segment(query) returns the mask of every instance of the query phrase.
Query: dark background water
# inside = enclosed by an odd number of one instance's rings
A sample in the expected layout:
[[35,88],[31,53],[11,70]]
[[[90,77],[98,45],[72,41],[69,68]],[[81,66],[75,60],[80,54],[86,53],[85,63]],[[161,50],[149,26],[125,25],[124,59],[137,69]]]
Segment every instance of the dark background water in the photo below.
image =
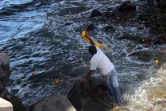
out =
[[[118,4],[113,4],[113,1],[109,0],[51,0],[47,1],[39,0],[0,0],[0,51],[9,53],[10,59],[10,68],[11,72],[10,77],[10,81],[6,89],[13,94],[19,97],[25,106],[32,104],[45,97],[53,95],[67,95],[74,83],[76,83],[80,77],[84,76],[88,72],[90,56],[87,50],[89,44],[81,39],[80,33],[90,24],[95,24],[95,30],[89,34],[94,40],[108,45],[110,50],[102,50],[110,59],[114,64],[117,70],[121,92],[123,94],[133,94],[143,81],[150,78],[155,72],[153,61],[153,59],[139,59],[138,57],[130,56],[130,52],[135,51],[152,51],[151,58],[158,57],[155,52],[165,45],[145,47],[145,44],[137,44],[135,41],[117,38],[122,37],[127,33],[132,37],[146,37],[148,35],[148,29],[135,22],[129,25],[123,24],[113,24],[108,20],[104,21],[101,17],[92,20],[89,16],[93,8],[101,11],[105,11],[110,7],[112,11]],[[104,31],[104,27],[109,25],[112,26],[114,30],[108,31]],[[55,84],[55,79],[60,79],[64,81],[59,84]],[[95,71],[94,77],[98,78],[98,71]],[[137,16],[131,19],[137,22]],[[30,73],[35,72],[35,77]],[[132,1],[137,3],[139,1]]]

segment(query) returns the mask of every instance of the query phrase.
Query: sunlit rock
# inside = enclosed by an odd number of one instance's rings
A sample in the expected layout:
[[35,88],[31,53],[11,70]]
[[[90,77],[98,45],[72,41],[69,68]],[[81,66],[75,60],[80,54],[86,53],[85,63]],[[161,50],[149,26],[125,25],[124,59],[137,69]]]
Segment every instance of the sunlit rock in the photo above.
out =
[[68,97],[62,96],[58,95],[60,96],[54,96],[48,97],[42,100],[35,104],[33,110],[31,111],[76,111],[76,109],[75,109],[67,98]]

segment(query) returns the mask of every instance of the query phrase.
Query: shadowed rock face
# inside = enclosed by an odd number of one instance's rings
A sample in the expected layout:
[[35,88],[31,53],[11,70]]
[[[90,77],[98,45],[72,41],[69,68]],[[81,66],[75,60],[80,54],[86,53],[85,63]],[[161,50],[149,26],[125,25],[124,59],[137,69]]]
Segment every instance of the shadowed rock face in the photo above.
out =
[[5,88],[6,85],[9,80],[9,56],[5,53],[0,53],[0,88],[1,90]]

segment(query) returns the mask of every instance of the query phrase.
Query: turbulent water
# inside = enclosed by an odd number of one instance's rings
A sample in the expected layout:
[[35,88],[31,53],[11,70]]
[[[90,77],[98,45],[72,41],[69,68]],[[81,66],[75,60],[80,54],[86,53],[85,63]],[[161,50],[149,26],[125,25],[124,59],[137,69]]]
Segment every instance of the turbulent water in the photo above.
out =
[[[135,41],[123,39],[118,39],[126,33],[134,37],[144,37],[148,35],[148,30],[136,22],[130,25],[122,24],[113,24],[108,20],[104,21],[102,17],[91,19],[89,16],[93,8],[101,11],[105,11],[109,8],[113,9],[119,4],[113,4],[113,1],[109,0],[52,0],[48,1],[38,0],[0,0],[0,48],[1,52],[7,52],[10,57],[10,69],[11,73],[10,77],[10,81],[6,89],[13,94],[19,97],[25,106],[28,106],[45,97],[53,95],[67,95],[74,83],[78,82],[78,79],[88,72],[90,56],[87,50],[89,44],[81,39],[80,33],[90,24],[95,24],[95,30],[89,34],[93,39],[109,46],[109,50],[103,50],[114,64],[118,73],[119,83],[122,95],[129,94],[135,94],[145,81],[148,82],[152,75],[157,74],[156,70],[154,67],[154,63],[153,59],[143,60],[133,56],[130,56],[130,52],[143,50],[154,52],[151,58],[156,57],[165,60],[163,56],[156,55],[156,51],[163,47],[162,45],[158,46],[152,46],[147,47],[143,44],[136,44]],[[104,31],[104,27],[109,25],[110,25],[115,29],[112,31]],[[55,79],[59,79],[64,80],[59,84],[55,84]],[[95,71],[94,77],[98,78],[98,71]],[[132,18],[132,21],[136,21],[138,18]],[[138,4],[138,1],[134,0],[132,1]],[[32,76],[32,72],[34,72],[35,76]]]

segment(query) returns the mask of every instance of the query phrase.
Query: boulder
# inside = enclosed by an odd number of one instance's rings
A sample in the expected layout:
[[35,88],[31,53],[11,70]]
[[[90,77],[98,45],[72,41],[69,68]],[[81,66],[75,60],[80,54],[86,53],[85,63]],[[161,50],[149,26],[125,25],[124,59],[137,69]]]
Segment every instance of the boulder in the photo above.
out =
[[[123,16],[123,14],[120,10],[120,5],[116,7],[113,11],[111,16],[115,17],[119,17]],[[109,12],[107,15],[108,16],[110,16]]]
[[92,10],[92,11],[90,15],[90,17],[97,17],[102,15],[100,11],[96,9]]
[[127,12],[127,13],[131,12],[135,12],[136,11],[136,7],[133,3],[129,1],[126,1],[121,4],[123,5],[120,5],[119,11],[122,12]]
[[67,98],[69,99],[69,100],[76,109],[78,111],[101,111],[102,108],[102,111],[107,111],[104,109],[108,109],[112,108],[112,105],[110,104],[112,100],[108,92],[107,88],[104,84],[100,83],[103,81],[101,80],[100,82],[97,80],[93,78],[89,78],[86,82],[87,83],[81,83],[79,82],[73,86],[73,87],[69,93]]
[[9,78],[9,56],[5,53],[0,53],[0,95],[3,90],[4,89],[5,89],[7,82],[8,84]]
[[94,30],[95,28],[96,27],[92,24],[91,24],[87,26],[87,30],[88,32]]
[[152,57],[153,53],[152,52],[145,50],[140,50],[142,51],[138,51],[132,52],[131,51],[130,56],[136,56],[136,59],[143,61],[147,62],[146,61],[148,62],[149,61],[151,60],[153,56]]
[[[135,12],[136,11],[136,7],[133,3],[129,1],[126,1],[124,2],[120,5],[115,8],[112,13],[112,16],[119,17],[123,18],[123,20],[125,16],[126,18],[126,14],[130,14]],[[109,15],[108,13],[107,16]]]
[[122,39],[130,40],[136,43],[136,44],[141,43],[143,43],[143,39],[141,35],[133,35],[127,32],[123,31],[124,32],[121,32],[119,36],[116,37],[121,40]]
[[116,29],[112,26],[110,25],[106,26],[103,28],[104,33],[105,32],[115,32]]
[[13,111],[26,111],[25,107],[24,106],[18,97],[15,96],[8,92],[6,92],[4,91],[1,95],[2,98],[10,102],[13,106]]

